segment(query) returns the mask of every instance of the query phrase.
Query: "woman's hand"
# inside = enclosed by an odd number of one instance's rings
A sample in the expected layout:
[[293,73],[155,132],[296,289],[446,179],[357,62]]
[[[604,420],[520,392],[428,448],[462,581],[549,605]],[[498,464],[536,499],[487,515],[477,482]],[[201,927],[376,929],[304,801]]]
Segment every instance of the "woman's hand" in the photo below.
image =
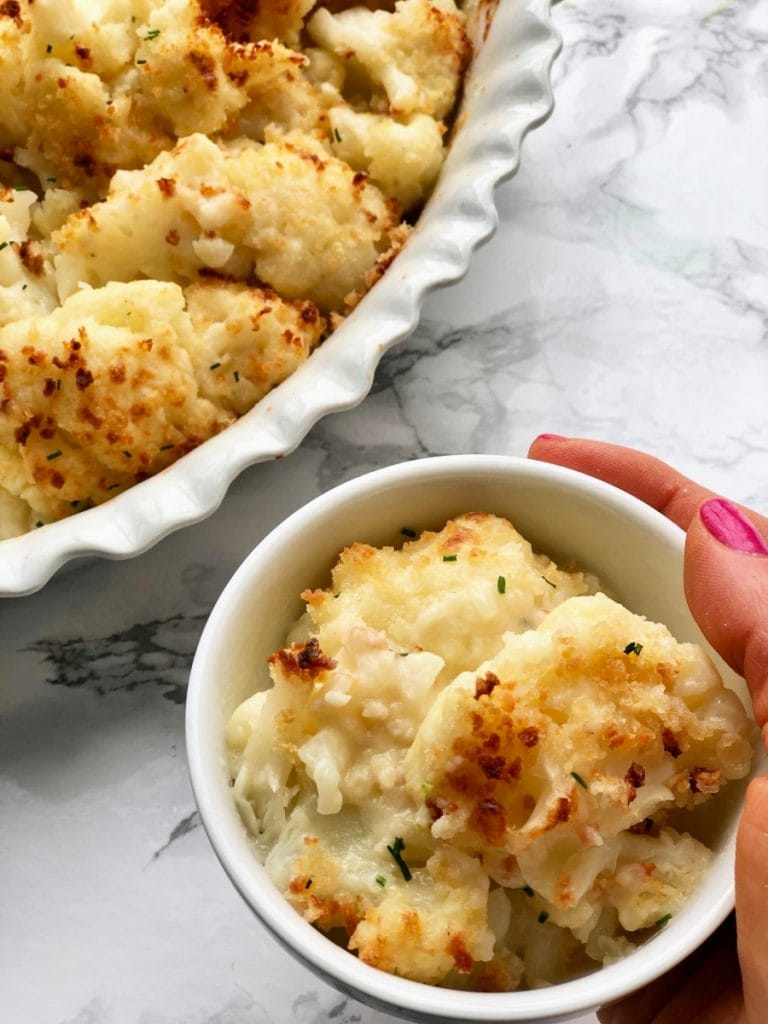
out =
[[[601,442],[542,435],[532,444],[528,457],[572,468],[603,480],[630,493],[655,508],[686,531],[684,574],[687,602],[704,635],[733,669],[745,677],[764,742],[768,749],[768,519],[725,500],[683,476],[659,460],[634,450]],[[736,923],[738,963],[731,920],[698,952],[665,977],[621,1002],[600,1010],[602,1024],[765,1024],[768,1019],[768,777],[749,784],[738,835],[736,857]]]

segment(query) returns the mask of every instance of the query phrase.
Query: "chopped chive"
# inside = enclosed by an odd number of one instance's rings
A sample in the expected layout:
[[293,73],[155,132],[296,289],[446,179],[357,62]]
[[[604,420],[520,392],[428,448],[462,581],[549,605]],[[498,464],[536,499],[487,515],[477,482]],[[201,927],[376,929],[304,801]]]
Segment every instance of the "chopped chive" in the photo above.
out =
[[80,504],[80,500],[71,500],[70,503],[71,507],[75,508],[76,507]]
[[400,533],[404,536],[410,538],[416,538],[417,535],[415,531],[409,528],[401,528]]
[[48,461],[54,460],[59,457],[63,454],[61,450],[57,450],[46,456]]
[[632,654],[638,655],[641,653],[643,646],[641,643],[635,642],[631,642],[623,649],[623,653],[627,655]]
[[59,377],[56,382],[56,388],[57,390],[61,390],[61,380]]
[[176,445],[170,443],[160,446],[160,451],[166,451],[174,448],[175,446]]
[[672,913],[668,913],[660,918],[655,923],[655,927],[660,927],[664,925],[670,921],[672,917]]
[[550,580],[545,576],[542,575],[541,577],[544,581],[546,583],[553,588],[556,589],[556,584]]
[[9,243],[6,241],[1,243],[0,244],[0,251],[1,251],[8,246]]
[[49,54],[51,53],[53,48],[52,45],[53,44],[47,44],[46,49],[46,53]]
[[337,142],[341,142],[342,138],[338,130],[339,129],[334,128],[334,135],[336,139]]
[[132,458],[132,453],[129,451],[125,450],[124,449],[122,453],[124,457],[128,458]]
[[453,562],[457,561],[457,557],[456,553],[451,555],[444,555],[442,558],[443,562]]
[[143,65],[147,63],[148,62],[144,59],[140,60],[137,60],[136,63],[138,65]]
[[400,657],[405,657],[409,655],[410,652],[406,651],[403,651],[398,653]]
[[305,885],[305,890],[309,889],[312,884],[313,880],[310,876],[307,881]]
[[211,364],[209,368],[210,370],[214,370],[220,367],[221,366],[221,362],[216,362],[212,364]]
[[109,485],[107,489],[110,490],[114,489],[120,486],[118,483],[114,483],[110,485]]
[[527,897],[532,898],[534,895],[534,890],[530,886],[526,885],[521,888],[521,890]]
[[28,192],[33,190],[29,186],[21,185],[17,185],[19,186],[14,186],[13,190],[17,192]]
[[35,525],[37,529],[43,526],[43,522],[41,521],[37,521]]
[[433,783],[426,781],[421,783],[421,787],[422,791],[426,794],[428,794],[433,791],[434,787]]
[[405,848],[404,840],[400,836],[396,836],[392,846],[386,846],[387,850],[396,862],[402,874],[405,881],[410,881],[412,877],[411,871],[402,856],[402,852]]
[[25,282],[22,286],[22,290],[27,290],[28,285]]
[[571,772],[570,774],[577,783],[579,785],[586,790],[588,786],[584,779],[579,774],[575,772]]
[[381,875],[376,875],[375,880],[376,884],[382,887],[386,886],[386,878]]
[[546,922],[549,917],[549,913],[546,911],[542,911],[538,916],[538,923],[542,924]]
[[161,29],[153,29],[148,31],[147,35],[145,37],[145,41],[151,41],[158,37],[160,33]]
[[504,594],[506,590],[506,581],[504,576],[500,575],[497,579],[497,589],[499,594]]
[[239,373],[236,369],[233,373],[233,375],[235,382],[239,382],[240,377]]

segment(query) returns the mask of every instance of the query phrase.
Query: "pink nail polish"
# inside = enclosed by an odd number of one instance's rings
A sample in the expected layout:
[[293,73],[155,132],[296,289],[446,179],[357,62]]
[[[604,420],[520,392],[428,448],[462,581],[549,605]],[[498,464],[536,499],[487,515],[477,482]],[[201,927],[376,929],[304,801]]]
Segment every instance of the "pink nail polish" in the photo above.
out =
[[758,531],[736,506],[721,498],[715,498],[709,500],[702,505],[699,511],[700,518],[710,534],[723,545],[735,551],[751,554],[768,555],[768,545]]
[[552,433],[541,433],[535,440],[552,440],[563,441],[567,439],[564,436]]

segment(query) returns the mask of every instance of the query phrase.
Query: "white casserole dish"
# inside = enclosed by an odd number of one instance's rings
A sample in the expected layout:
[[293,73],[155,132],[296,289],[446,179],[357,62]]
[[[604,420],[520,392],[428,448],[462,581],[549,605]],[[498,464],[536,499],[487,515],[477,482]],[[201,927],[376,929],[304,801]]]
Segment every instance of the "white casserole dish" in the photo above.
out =
[[415,330],[425,295],[436,286],[456,280],[466,272],[472,252],[497,227],[494,186],[517,170],[523,136],[547,118],[553,106],[549,70],[561,44],[550,17],[550,0],[488,0],[486,10],[496,9],[486,37],[476,45],[476,57],[469,77],[454,139],[440,180],[408,244],[385,275],[335,333],[295,373],[232,426],[156,476],[137,485],[103,505],[0,544],[0,596],[22,595],[40,589],[62,565],[74,558],[97,555],[122,559],[141,553],[178,528],[204,518],[217,508],[234,478],[247,466],[292,452],[321,416],[355,406],[369,393],[377,364],[385,351]]

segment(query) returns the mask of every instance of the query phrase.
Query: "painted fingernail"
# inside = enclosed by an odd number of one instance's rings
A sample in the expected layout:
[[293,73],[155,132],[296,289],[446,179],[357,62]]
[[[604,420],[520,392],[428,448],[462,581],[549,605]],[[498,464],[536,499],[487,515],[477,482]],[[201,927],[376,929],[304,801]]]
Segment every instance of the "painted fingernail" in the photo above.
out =
[[709,500],[702,505],[699,511],[700,518],[708,531],[715,539],[730,549],[748,554],[768,555],[768,545],[753,525],[736,506],[721,498],[715,498]]
[[541,433],[535,440],[552,440],[563,441],[567,439],[564,436],[552,433]]

